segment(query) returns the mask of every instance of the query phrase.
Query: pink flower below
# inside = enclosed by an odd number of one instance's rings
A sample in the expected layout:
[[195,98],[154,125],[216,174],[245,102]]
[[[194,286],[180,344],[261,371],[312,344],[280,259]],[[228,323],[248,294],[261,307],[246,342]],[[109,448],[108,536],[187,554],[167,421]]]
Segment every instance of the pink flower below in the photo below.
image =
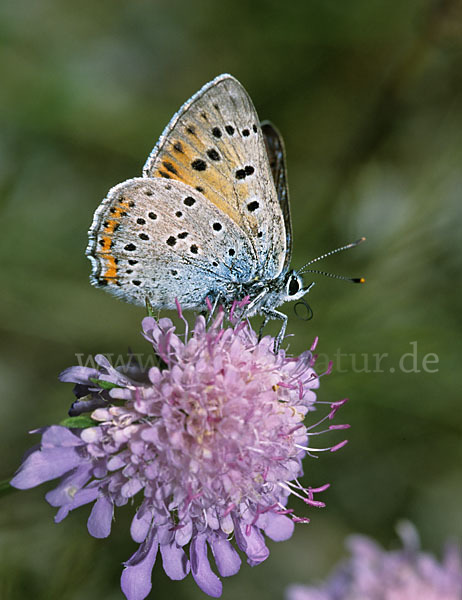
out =
[[[315,407],[319,378],[314,371],[311,351],[294,358],[272,351],[274,339],[267,337],[260,341],[247,323],[225,327],[221,311],[208,328],[203,317],[198,317],[191,337],[180,340],[170,319],[157,321],[150,317],[143,319],[143,336],[151,343],[160,362],[158,367],[115,370],[102,355],[96,357],[97,368],[73,367],[63,372],[60,380],[74,382],[80,398],[75,405],[91,412],[92,426],[82,429],[53,425],[42,432],[41,446],[29,455],[11,483],[22,490],[61,476],[59,486],[45,496],[50,504],[59,508],[55,521],[62,521],[72,509],[94,502],[88,522],[89,533],[99,539],[109,536],[115,506],[125,505],[135,496],[141,500],[131,525],[131,537],[141,545],[125,565],[120,585],[128,600],[142,600],[150,593],[152,568],[160,550],[164,570],[171,579],[182,579],[190,572],[201,589],[214,598],[221,595],[222,583],[209,564],[209,548],[220,576],[237,574],[241,561],[237,548],[244,553],[252,567],[265,560],[269,554],[264,535],[279,542],[291,537],[295,522],[307,522],[285,506],[291,493],[312,506],[323,506],[313,495],[329,487],[305,488],[299,482],[302,458],[313,449],[308,448],[308,438],[321,422],[332,419],[343,402],[331,404],[329,413],[308,429],[303,420]],[[349,426],[336,425],[326,429],[341,429]]]
[[348,545],[351,551],[351,557],[337,568],[326,583],[316,586],[293,585],[288,588],[285,600],[462,600],[462,565],[460,552],[454,544],[448,545],[442,564],[438,562],[434,557],[419,550],[418,536],[413,526],[407,522],[400,523],[399,532],[404,544],[404,549],[387,552],[369,538],[357,535],[349,538]]

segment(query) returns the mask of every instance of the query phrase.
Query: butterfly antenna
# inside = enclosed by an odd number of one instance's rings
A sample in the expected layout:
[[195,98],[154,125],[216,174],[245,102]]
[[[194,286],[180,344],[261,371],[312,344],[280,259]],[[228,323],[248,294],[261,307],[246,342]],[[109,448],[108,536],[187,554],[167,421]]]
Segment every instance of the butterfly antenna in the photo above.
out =
[[323,275],[329,277],[353,282],[354,283],[364,283],[366,279],[362,278],[352,278],[339,275],[333,274],[323,271],[313,269],[309,269],[305,268],[316,262],[333,255],[343,251],[357,246],[367,238],[363,237],[353,242],[323,254],[303,265],[297,272],[297,274],[303,274],[309,272]]
[[[324,271],[314,271],[311,269],[305,269],[314,263],[324,259],[340,252],[354,248],[363,242],[367,238],[363,237],[354,242],[350,242],[350,243],[325,253],[318,257],[314,258],[305,264],[297,271],[297,275],[303,275],[303,273],[314,273],[318,272],[328,276],[337,277],[339,279],[343,279],[354,280],[350,277],[345,277],[330,275],[330,273],[324,273]],[[357,278],[353,278],[356,280]]]
[[348,281],[355,283],[365,283],[365,278],[362,277],[358,278],[353,278],[339,275],[319,270],[313,269],[308,269],[303,273],[313,273],[318,274],[332,278],[337,279]]

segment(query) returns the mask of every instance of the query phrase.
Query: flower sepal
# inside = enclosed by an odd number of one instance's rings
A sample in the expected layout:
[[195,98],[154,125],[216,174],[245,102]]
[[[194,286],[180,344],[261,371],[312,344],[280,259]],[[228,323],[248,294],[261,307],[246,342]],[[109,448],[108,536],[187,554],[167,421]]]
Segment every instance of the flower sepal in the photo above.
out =
[[94,377],[89,377],[89,380],[93,383],[99,387],[104,390],[110,390],[115,388],[119,388],[123,387],[123,386],[113,382],[108,381]]
[[68,417],[64,419],[58,424],[69,429],[84,429],[90,427],[98,426],[98,422],[94,420],[88,415],[80,415],[78,416]]

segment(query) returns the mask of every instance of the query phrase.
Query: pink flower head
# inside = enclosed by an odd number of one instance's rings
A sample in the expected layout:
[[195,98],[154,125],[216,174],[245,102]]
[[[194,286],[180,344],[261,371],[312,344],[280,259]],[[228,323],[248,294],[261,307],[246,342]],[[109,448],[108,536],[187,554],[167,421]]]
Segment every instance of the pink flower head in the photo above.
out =
[[136,497],[138,507],[131,526],[131,537],[141,546],[125,564],[120,585],[128,600],[142,600],[150,593],[152,569],[159,550],[164,570],[171,579],[183,579],[190,571],[199,587],[210,596],[220,597],[223,585],[209,563],[209,548],[220,576],[231,576],[239,571],[241,560],[235,546],[246,555],[249,565],[257,565],[269,556],[264,535],[278,542],[291,537],[295,522],[307,522],[285,507],[291,494],[314,506],[324,506],[313,495],[329,487],[304,488],[297,479],[302,473],[302,458],[313,449],[307,447],[308,437],[323,432],[312,429],[332,418],[336,407],[308,429],[303,420],[308,412],[314,411],[319,378],[312,368],[312,354],[308,351],[296,358],[273,352],[274,337],[258,338],[247,322],[224,326],[224,314],[221,310],[208,328],[204,316],[197,317],[191,336],[178,337],[171,319],[143,319],[143,336],[152,344],[159,366],[116,371],[102,355],[96,357],[97,368],[73,367],[62,373],[61,380],[75,382],[79,400],[72,407],[73,414],[92,409],[90,426],[79,430],[72,426],[51,426],[42,432],[41,447],[29,455],[11,483],[22,490],[61,476],[59,486],[45,496],[50,504],[59,508],[55,521],[61,521],[71,510],[88,503],[94,503],[88,522],[89,534],[101,538],[109,536],[115,506],[123,506]]
[[407,522],[402,522],[399,528],[399,534],[403,541],[403,549],[387,552],[369,538],[361,536],[351,536],[347,542],[352,555],[348,560],[337,567],[326,583],[319,586],[292,585],[287,589],[286,600],[460,600],[462,596],[462,561],[460,551],[453,543],[448,545],[441,564],[432,556],[420,551],[418,536],[413,526]]

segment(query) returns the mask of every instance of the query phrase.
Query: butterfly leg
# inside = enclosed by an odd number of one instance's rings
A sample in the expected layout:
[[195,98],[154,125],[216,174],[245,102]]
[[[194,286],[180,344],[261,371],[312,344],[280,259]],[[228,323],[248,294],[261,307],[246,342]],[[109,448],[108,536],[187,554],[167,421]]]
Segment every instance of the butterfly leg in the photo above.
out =
[[265,316],[265,320],[264,324],[266,325],[267,321],[271,319],[275,319],[280,320],[283,322],[280,330],[274,341],[274,345],[273,349],[275,354],[277,354],[279,350],[281,344],[284,338],[288,320],[288,316],[283,313],[274,309],[269,309],[263,308],[262,311]]
[[258,306],[267,293],[266,287],[251,301],[245,306],[240,314],[236,324],[237,325],[242,321],[256,314],[262,312],[258,310]]
[[206,321],[207,325],[209,324],[220,302],[224,297],[225,296],[221,293],[223,292],[218,292],[215,299],[214,299],[211,310],[209,311],[207,316],[206,317]]
[[266,295],[268,290],[265,288],[262,290],[245,306],[241,316],[241,320],[246,317],[254,315],[257,309],[257,313],[259,308],[257,308],[261,301]]
[[259,330],[258,341],[262,341],[261,340],[263,336],[263,331],[265,327],[270,319],[266,314],[264,317],[264,319]]

